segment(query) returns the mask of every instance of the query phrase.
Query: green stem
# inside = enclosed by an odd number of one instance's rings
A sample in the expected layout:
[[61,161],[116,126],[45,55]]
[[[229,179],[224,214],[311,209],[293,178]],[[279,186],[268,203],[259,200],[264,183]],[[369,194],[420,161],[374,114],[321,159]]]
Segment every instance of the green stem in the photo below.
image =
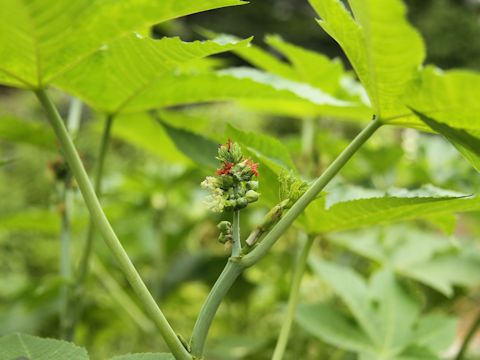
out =
[[243,270],[238,258],[230,258],[221,274],[214,285],[201,309],[200,313],[194,326],[191,339],[191,350],[193,357],[202,358],[207,335],[216,312],[226,294],[237,278]]
[[297,218],[325,187],[338,173],[349,160],[376,131],[381,127],[382,123],[378,119],[374,119],[357,136],[349,145],[335,160],[326,170],[299,199],[271,230],[259,244],[248,254],[242,260],[244,267],[249,267],[255,264],[267,254],[269,250]]
[[232,255],[232,257],[239,257],[241,253],[242,249],[240,235],[240,212],[239,210],[235,210],[233,214],[232,230],[233,234]]
[[[105,160],[109,142],[114,116],[108,115],[105,122],[98,155],[97,164],[94,176],[94,190],[99,200],[102,195],[102,181],[103,177]],[[95,230],[95,226],[94,219],[91,217],[88,225],[86,238],[83,251],[79,265],[78,276],[78,285],[83,287],[88,270]]]
[[67,129],[69,133],[70,133],[72,138],[75,138],[77,133],[80,126],[81,117],[83,104],[82,104],[81,100],[78,99],[73,97],[70,102],[69,111],[67,119]]
[[455,356],[455,360],[463,360],[466,353],[473,338],[476,333],[480,328],[480,311],[472,324],[466,336],[456,357]]
[[60,253],[60,261],[59,265],[60,271],[60,276],[65,283],[62,286],[60,290],[60,330],[62,338],[66,340],[70,340],[70,332],[71,314],[69,310],[69,300],[71,293],[71,278],[72,274],[71,267],[71,238],[70,215],[70,200],[69,177],[62,183],[62,202],[60,211],[61,215]]
[[315,238],[311,236],[306,241],[302,243],[300,253],[294,269],[289,296],[287,312],[287,316],[282,325],[281,329],[273,355],[272,360],[280,360],[283,358],[288,342],[289,336],[295,313],[296,308],[298,303],[300,286],[304,271],[305,271],[307,259]]
[[158,328],[165,341],[175,357],[181,360],[191,359],[191,356],[182,344],[148,290],[117,237],[110,224],[98,200],[74,145],[70,138],[66,128],[57,110],[43,88],[35,92],[47,115],[49,121],[60,143],[73,175],[76,180],[90,214],[94,221],[96,227],[99,231],[113,254],[125,276],[135,292],[143,306]]
[[[89,269],[90,260],[92,251],[95,232],[95,225],[92,217],[90,216],[84,246],[81,254],[76,276],[75,288],[73,301],[75,302],[76,306],[73,312],[73,317],[71,322],[69,331],[73,340],[76,326],[82,315],[85,290],[85,282]],[[100,144],[94,176],[94,190],[99,201],[102,195],[102,182],[104,170],[104,165],[110,139],[111,130],[114,119],[113,115],[107,115],[105,122]]]
[[[70,305],[72,300],[73,293],[71,284],[72,276],[71,241],[72,241],[71,230],[71,214],[73,210],[72,198],[73,192],[71,185],[71,177],[68,173],[63,182],[62,197],[61,226],[60,265],[60,275],[67,283],[61,289],[61,298],[60,328],[63,340],[71,341],[73,337],[73,330],[72,325],[75,321],[75,312]],[[72,98],[70,102],[69,110],[66,125],[67,130],[72,138],[75,138],[79,128],[82,112],[82,104],[80,100]]]
[[380,128],[382,124],[378,119],[374,119],[349,145],[327,169],[302,196],[277,224],[273,228],[265,237],[261,243],[248,254],[240,258],[230,258],[220,277],[217,280],[206,300],[197,319],[192,335],[191,342],[192,354],[200,359],[203,355],[203,351],[209,328],[212,322],[216,312],[224,297],[236,279],[243,270],[255,264],[265,256],[273,245],[283,234],[308,205],[310,204],[323,189],[335,176],[349,160],[374,133]]

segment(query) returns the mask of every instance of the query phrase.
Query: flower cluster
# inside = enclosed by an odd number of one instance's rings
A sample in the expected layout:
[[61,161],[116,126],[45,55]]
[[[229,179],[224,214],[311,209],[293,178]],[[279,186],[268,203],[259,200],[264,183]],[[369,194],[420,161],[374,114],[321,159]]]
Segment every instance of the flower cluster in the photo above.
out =
[[258,164],[249,159],[244,158],[240,146],[229,139],[226,144],[221,145],[218,150],[218,154],[217,159],[221,162],[221,166],[216,172],[216,176],[209,176],[201,183],[202,187],[210,190],[210,195],[207,202],[212,211],[217,212],[222,212],[232,210],[239,210],[246,207],[250,203],[257,201],[259,196],[258,189],[258,181],[253,179],[259,176],[258,169]]

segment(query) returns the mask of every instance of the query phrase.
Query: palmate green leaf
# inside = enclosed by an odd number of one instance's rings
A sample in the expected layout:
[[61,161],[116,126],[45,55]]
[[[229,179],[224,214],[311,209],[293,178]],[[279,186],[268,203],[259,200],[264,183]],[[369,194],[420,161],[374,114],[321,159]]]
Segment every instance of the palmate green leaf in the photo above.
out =
[[434,257],[428,261],[401,269],[402,273],[416,280],[426,284],[447,296],[453,296],[453,286],[472,287],[480,284],[480,254],[463,251],[464,252],[446,254]]
[[[463,129],[467,131],[480,131],[480,105],[478,101],[478,95],[480,92],[480,73],[471,71],[461,70],[456,70],[444,71],[432,66],[427,66],[422,71],[420,77],[411,87],[408,92],[405,102],[412,108],[418,112],[436,121],[457,129]],[[395,118],[388,121],[393,124],[408,125],[422,122],[418,119],[406,116]]]
[[[293,80],[299,80],[297,72],[290,65],[281,60],[276,56],[258,46],[252,44],[247,48],[239,48],[234,50],[233,52],[244,60],[257,68],[282,77]],[[210,38],[214,38],[217,37],[225,39],[229,41],[240,39],[238,37],[228,34],[219,34],[209,31],[205,31],[205,35]]]
[[338,234],[330,237],[330,241],[355,253],[383,265],[391,266],[397,274],[413,279],[434,289],[449,297],[454,294],[453,287],[458,286],[468,287],[480,284],[480,255],[465,245],[459,249],[447,238],[442,238],[439,234],[415,230],[406,226],[396,226],[373,231]]
[[[414,111],[414,114],[434,131],[441,134],[456,147],[473,166],[476,170],[480,172],[480,136],[476,136],[472,133],[466,130],[452,127],[444,123],[439,122],[428,116],[418,112]],[[478,130],[478,134],[480,134],[480,130]]]
[[375,321],[375,314],[374,309],[369,300],[369,289],[364,279],[358,274],[352,270],[338,265],[320,260],[314,257],[310,257],[309,264],[314,272],[323,278],[348,307],[358,323],[373,343],[378,342],[381,335]]
[[306,307],[307,311],[300,308],[296,316],[300,324],[304,329],[330,343],[343,349],[360,353],[362,359],[385,359],[390,360],[423,358],[419,355],[430,355],[437,358],[455,339],[455,320],[447,316],[435,315],[420,316],[420,306],[401,284],[390,268],[384,267],[372,275],[369,285],[361,276],[351,269],[311,256],[309,260],[312,270],[324,280],[348,308],[356,320],[357,324],[351,322],[337,310],[321,305],[310,305]]
[[412,346],[412,347],[406,350],[401,354],[393,359],[391,360],[437,360],[439,359],[441,354],[434,354],[430,351],[427,349],[422,347]]
[[[283,62],[274,55],[259,47],[253,45],[247,48],[235,49],[233,52],[257,68],[290,80],[308,83],[321,89],[333,95],[339,88],[341,84],[341,77],[345,75],[345,71],[341,62],[337,59],[330,59],[324,55],[287,42],[277,35],[270,35],[265,37],[265,42],[273,48],[284,55],[290,63]],[[227,39],[239,39],[230,35],[221,35]]]
[[427,349],[420,347],[415,346],[408,349],[403,353],[399,355],[390,356],[380,353],[375,353],[369,352],[360,354],[359,360],[439,360],[439,355],[435,355]]
[[320,17],[319,23],[325,31],[337,41],[346,54],[368,94],[374,108],[374,112],[377,117],[384,119],[404,113],[405,109],[401,100],[410,84],[417,74],[425,56],[424,44],[421,37],[415,29],[411,27],[406,18],[406,9],[401,0],[348,0],[353,14],[348,11],[340,0],[309,0]]
[[374,274],[371,280],[371,299],[375,301],[379,306],[376,308],[378,328],[381,334],[381,338],[378,347],[386,350],[381,353],[388,353],[393,356],[399,353],[411,343],[412,339],[412,329],[419,315],[419,306],[410,296],[401,285],[392,271],[385,268]]
[[43,150],[55,152],[57,151],[56,143],[54,134],[47,126],[37,122],[21,120],[21,119],[11,116],[0,117],[0,140],[16,143],[21,143],[31,145]]
[[455,340],[458,320],[454,317],[438,313],[440,314],[430,314],[421,318],[417,325],[413,336],[416,344],[429,350],[435,354],[441,354],[445,352]]
[[182,129],[176,128],[164,122],[160,122],[161,125],[180,151],[190,158],[199,165],[207,170],[211,170],[217,168],[219,164],[216,158],[218,151],[218,143],[198,134]]
[[[324,55],[287,42],[277,35],[270,35],[265,38],[266,43],[284,55],[292,65],[296,75],[297,79],[310,84],[332,94],[336,94],[339,90],[342,77],[346,75],[342,62],[338,59],[331,59]],[[246,51],[250,49],[249,47]]]
[[365,334],[354,322],[335,308],[324,304],[305,304],[298,307],[296,315],[296,321],[302,328],[314,336],[318,337],[333,345],[346,350],[358,352],[362,352],[373,349],[374,346],[369,338]]
[[0,360],[24,359],[33,360],[63,360],[67,359],[72,360],[88,360],[89,358],[86,350],[71,343],[64,341],[52,339],[46,339],[23,334],[17,333],[15,334],[7,335],[0,338]]
[[412,191],[407,190],[391,192],[372,196],[368,198],[351,199],[336,201],[329,203],[328,199],[322,198],[311,203],[305,213],[305,220],[304,224],[309,231],[320,233],[356,229],[374,225],[422,218],[426,216],[449,213],[476,211],[480,210],[480,199],[476,197],[467,197],[463,195],[430,187]]
[[1,0],[0,27],[0,57],[2,61],[0,68],[0,83],[17,87],[40,88],[51,82],[56,77],[90,55],[103,45],[136,30],[140,31],[148,26],[197,12],[228,6],[244,4],[238,0],[207,0],[203,1],[187,0],[164,0],[160,1],[142,0],[107,1],[99,0],[59,0],[52,2],[47,0],[19,1]]
[[298,116],[309,114],[313,116],[320,114],[327,116],[341,117],[355,120],[368,118],[370,114],[369,110],[362,105],[346,101],[339,100],[308,85],[286,80],[254,69],[229,69],[228,71],[181,74],[170,74],[163,77],[146,89],[141,96],[137,96],[123,108],[123,112],[137,112],[145,109],[166,107],[207,102],[219,102],[234,101],[244,105],[265,111],[276,113],[280,111]]
[[[152,84],[163,87],[162,76],[171,72],[189,61],[195,60],[230,50],[234,48],[247,46],[250,40],[237,41],[229,43],[222,41],[204,41],[184,42],[178,38],[165,38],[158,40],[140,37],[133,34],[115,41],[91,56],[57,80],[55,84],[83,100],[94,108],[108,113],[115,114],[121,112],[135,99],[143,97],[143,92],[149,89]],[[149,108],[149,106],[135,109],[141,111]]]
[[[295,45],[287,42],[277,35],[269,35],[265,40],[272,48],[281,53],[288,59],[290,63],[282,61],[267,51],[253,44],[249,47],[234,49],[233,52],[252,65],[264,71],[266,75],[257,75],[262,73],[252,72],[248,73],[244,70],[235,70],[234,76],[256,78],[262,82],[270,83],[275,86],[290,83],[289,87],[298,91],[301,87],[306,88],[313,88],[309,92],[317,91],[331,95],[345,101],[352,103],[352,107],[335,109],[339,112],[331,111],[327,112],[322,108],[316,108],[316,98],[306,98],[312,100],[312,105],[303,106],[299,104],[272,101],[265,99],[242,101],[242,105],[261,111],[270,113],[297,117],[314,116],[332,116],[340,119],[359,120],[371,119],[371,111],[369,102],[361,85],[351,78],[351,74],[346,72],[338,59],[330,59],[324,55]],[[209,37],[217,36],[229,40],[239,40],[235,36],[223,34],[219,35],[211,32],[206,32]]]
[[129,354],[116,356],[110,359],[111,360],[174,360],[174,358],[172,354],[168,353],[139,353],[137,354]]
[[[191,160],[180,151],[177,148],[175,144],[162,126],[151,116],[145,113],[136,113],[118,116],[112,129],[112,137],[119,139],[151,154],[167,162],[185,165],[192,164]],[[99,131],[101,131],[99,126]]]

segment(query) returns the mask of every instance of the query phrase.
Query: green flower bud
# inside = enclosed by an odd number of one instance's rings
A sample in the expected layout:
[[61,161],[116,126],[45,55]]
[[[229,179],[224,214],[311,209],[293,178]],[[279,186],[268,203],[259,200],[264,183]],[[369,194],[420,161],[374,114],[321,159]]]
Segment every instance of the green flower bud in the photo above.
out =
[[248,192],[247,190],[245,197],[249,203],[252,203],[257,201],[259,197],[259,193],[253,190],[249,190]]
[[236,204],[235,209],[237,210],[245,208],[248,204],[249,202],[245,197],[241,197],[236,200]]
[[218,150],[218,154],[217,159],[223,162],[231,163],[235,164],[241,161],[243,157],[242,153],[241,148],[238,143],[233,142],[229,139],[226,144],[221,145]]
[[252,190],[256,190],[254,191],[258,190],[258,185],[259,187],[258,181],[249,181],[246,183],[247,189]]
[[228,211],[231,210],[233,210],[236,206],[236,200],[226,200],[224,205],[224,209]]
[[234,181],[232,177],[233,176],[226,175],[219,177],[220,181],[220,187],[225,190],[227,190],[233,185]]
[[221,244],[225,244],[227,241],[227,235],[222,232],[222,233],[219,234],[218,240]]
[[222,233],[226,233],[231,231],[232,224],[228,221],[221,221],[218,225],[217,223],[217,227]]
[[231,162],[236,163],[240,162],[242,160],[243,156],[241,149],[241,148],[238,143],[233,142],[230,146],[230,151],[229,151],[231,158]]

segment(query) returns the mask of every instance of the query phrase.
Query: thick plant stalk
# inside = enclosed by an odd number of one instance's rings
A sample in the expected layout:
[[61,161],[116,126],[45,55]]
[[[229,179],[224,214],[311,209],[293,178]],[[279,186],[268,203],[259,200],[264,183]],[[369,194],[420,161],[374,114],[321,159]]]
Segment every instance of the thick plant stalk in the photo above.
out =
[[242,262],[245,267],[250,267],[256,263],[267,254],[269,250],[279,238],[305,209],[337,174],[350,159],[377,130],[381,127],[382,123],[377,119],[373,119],[360,133],[334,161],[326,170],[297,201],[264,238],[257,247],[243,258]]
[[277,342],[272,359],[273,360],[281,360],[283,357],[287,346],[291,328],[294,318],[297,305],[298,305],[299,293],[301,282],[306,266],[306,264],[310,250],[314,242],[315,238],[310,236],[306,241],[302,242],[299,256],[296,264],[295,265],[290,290],[286,317],[282,324],[281,330]]
[[60,245],[60,262],[59,260],[60,275],[64,282],[60,290],[60,329],[61,337],[66,340],[71,340],[70,325],[72,321],[72,314],[69,308],[69,305],[71,293],[72,268],[71,263],[71,226],[70,222],[71,202],[71,191],[69,187],[69,176],[62,182],[62,202],[60,210],[61,222]]
[[[102,180],[106,155],[110,138],[111,130],[114,118],[111,114],[106,119],[101,140],[99,153],[98,154],[97,165],[94,176],[94,190],[99,200],[102,195]],[[90,218],[87,230],[87,234],[83,251],[79,265],[78,278],[79,286],[83,286],[86,276],[88,272],[89,262],[91,254],[95,230],[95,226],[93,218]]]
[[[84,285],[89,269],[90,260],[92,251],[95,232],[94,218],[90,217],[87,229],[87,233],[82,253],[80,259],[76,275],[76,279],[74,296],[74,300],[77,304],[75,309],[73,318],[71,322],[69,331],[73,339],[75,330],[83,310],[83,299],[85,291]],[[108,115],[106,118],[100,144],[94,176],[94,190],[99,201],[102,195],[102,182],[104,169],[104,165],[110,139],[111,130],[114,119],[113,115]]]
[[99,202],[78,154],[73,143],[70,138],[63,122],[57,110],[45,91],[41,89],[35,92],[47,115],[49,122],[53,128],[63,150],[65,157],[76,180],[90,214],[94,221],[96,227],[103,237],[114,256],[127,279],[134,290],[143,306],[158,328],[162,336],[176,359],[182,360],[191,359],[190,355],[181,342],[173,330],[162,312],[151,295],[114,232]]
[[208,331],[217,310],[222,300],[241,272],[245,269],[255,264],[263,258],[274,244],[286,231],[295,220],[337,174],[350,159],[362,146],[381,126],[382,122],[377,119],[373,119],[362,131],[298,200],[270,231],[260,243],[248,254],[240,258],[230,259],[208,296],[202,308],[198,317],[192,333],[191,342],[192,353],[195,357],[202,358]]
[[[73,211],[72,197],[73,193],[71,186],[71,177],[69,173],[63,181],[62,187],[61,221],[60,248],[60,276],[67,282],[61,287],[60,302],[60,330],[62,338],[71,342],[73,335],[73,328],[72,326],[75,321],[75,315],[70,305],[72,299],[73,291],[71,282],[72,280],[72,270],[71,247],[72,236],[71,231],[71,215]],[[67,130],[72,138],[75,138],[79,128],[82,112],[82,102],[76,98],[72,98],[70,102],[69,111],[66,123]]]
[[240,235],[240,210],[235,210],[233,213],[232,231],[233,233],[232,255],[232,257],[236,257],[240,256],[242,249]]
[[203,305],[194,327],[190,344],[192,355],[198,358],[202,358],[205,344],[209,330],[215,316],[216,312],[227,293],[237,278],[242,273],[243,269],[238,258],[231,257],[228,261],[226,266],[217,280]]

